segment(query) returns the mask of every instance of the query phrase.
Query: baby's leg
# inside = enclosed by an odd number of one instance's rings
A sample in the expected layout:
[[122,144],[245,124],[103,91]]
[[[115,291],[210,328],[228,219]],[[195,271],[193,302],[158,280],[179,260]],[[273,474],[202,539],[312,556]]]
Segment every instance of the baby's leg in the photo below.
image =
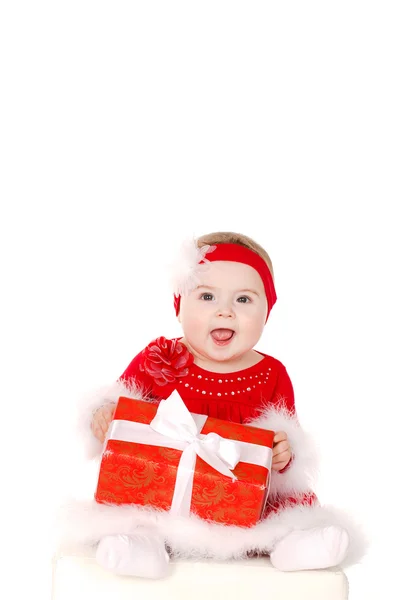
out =
[[340,527],[334,526],[323,527],[306,530],[298,530],[294,531],[279,541],[270,555],[270,559],[273,566],[282,571],[289,571],[321,569],[337,566],[343,561],[347,553],[349,542],[349,536],[346,530]]
[[158,579],[166,576],[168,570],[169,556],[165,548],[164,540],[154,534],[147,532],[143,532],[132,535],[112,535],[103,537],[98,544],[96,555],[96,560],[102,567],[119,575],[128,575],[154,579]]

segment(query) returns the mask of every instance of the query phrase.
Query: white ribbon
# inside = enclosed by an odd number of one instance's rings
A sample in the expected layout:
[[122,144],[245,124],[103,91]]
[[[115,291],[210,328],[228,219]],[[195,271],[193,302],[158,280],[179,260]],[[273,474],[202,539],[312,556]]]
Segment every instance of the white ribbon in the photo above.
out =
[[191,503],[196,456],[201,458],[217,471],[233,480],[237,479],[232,471],[240,461],[266,467],[270,472],[272,459],[272,449],[267,447],[245,442],[228,440],[213,432],[206,435],[199,433],[203,427],[208,417],[204,415],[191,414],[176,390],[168,399],[160,402],[156,415],[150,425],[124,420],[114,420],[109,428],[108,439],[118,440],[182,450],[182,455],[178,466],[176,482],[170,512],[175,515],[189,515]]

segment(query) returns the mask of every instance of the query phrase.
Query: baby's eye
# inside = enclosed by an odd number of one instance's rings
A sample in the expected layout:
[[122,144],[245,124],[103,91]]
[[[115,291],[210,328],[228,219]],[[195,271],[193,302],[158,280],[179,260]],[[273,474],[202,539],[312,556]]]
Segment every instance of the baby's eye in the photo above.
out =
[[251,299],[249,297],[245,296],[242,296],[238,298],[237,301],[243,303],[247,303],[251,302]]
[[210,301],[214,299],[214,298],[213,294],[209,293],[203,293],[202,295],[201,293],[200,299],[207,300],[205,301]]

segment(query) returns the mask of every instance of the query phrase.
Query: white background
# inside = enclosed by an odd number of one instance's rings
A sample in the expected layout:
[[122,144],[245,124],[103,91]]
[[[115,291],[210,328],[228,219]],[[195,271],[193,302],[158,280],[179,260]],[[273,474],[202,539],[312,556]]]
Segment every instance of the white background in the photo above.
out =
[[7,598],[22,598],[29,591],[48,599],[51,550],[51,520],[62,498],[83,483],[78,445],[72,429],[74,404],[84,392],[118,377],[136,353],[157,335],[179,335],[166,274],[168,259],[183,237],[218,230],[240,231],[255,238],[268,250],[274,263],[278,300],[258,347],[285,363],[294,385],[299,416],[319,444],[323,466],[318,489],[321,500],[348,509],[360,519],[372,541],[370,552],[362,565],[348,570],[352,600],[382,599],[394,583],[398,552],[399,520],[395,496],[398,474],[398,276],[399,133],[399,17],[396,2],[377,1],[295,2],[21,2],[9,0],[0,5],[1,114],[1,353],[3,442],[1,480],[3,570],[12,579]]

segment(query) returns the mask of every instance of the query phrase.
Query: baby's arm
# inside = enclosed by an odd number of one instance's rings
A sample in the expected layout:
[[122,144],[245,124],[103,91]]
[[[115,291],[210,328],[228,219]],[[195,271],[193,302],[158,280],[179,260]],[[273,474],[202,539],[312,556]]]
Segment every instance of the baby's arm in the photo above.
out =
[[285,409],[288,413],[295,414],[295,402],[293,385],[286,369],[283,364],[279,363],[279,371],[271,402],[274,406],[278,406]]
[[289,376],[283,364],[277,361],[276,366],[276,373],[275,386],[270,399],[259,416],[250,422],[251,425],[274,431],[276,435],[284,432],[290,445],[291,457],[289,461],[283,469],[273,469],[274,475],[271,479],[271,496],[280,495],[288,496],[309,491],[316,474],[317,466],[317,457],[312,439],[301,427],[296,413],[293,387]]
[[[272,400],[272,405],[281,407],[287,414],[295,415],[295,403],[293,386],[286,369],[281,363],[280,368]],[[286,431],[279,430],[275,432],[273,454],[272,469],[280,473],[284,473],[290,466],[294,457],[289,439]]]
[[91,427],[92,432],[97,439],[102,443],[104,442],[109,426],[113,419],[116,407],[116,402],[107,402],[99,408],[94,412]]
[[[105,401],[105,402],[93,411],[93,416],[91,424],[91,430],[94,436],[102,443],[104,442],[109,426],[113,419],[116,407],[116,400]],[[145,379],[145,374],[140,369],[142,351],[132,360],[119,379],[121,383],[126,384],[130,387],[134,386],[143,389],[148,387],[148,383]]]
[[138,399],[147,399],[150,392],[149,382],[146,375],[140,369],[142,351],[131,362],[119,379],[110,385],[99,388],[80,400],[77,417],[78,433],[88,458],[93,458],[101,454],[106,434],[113,417],[118,399],[122,396]]

